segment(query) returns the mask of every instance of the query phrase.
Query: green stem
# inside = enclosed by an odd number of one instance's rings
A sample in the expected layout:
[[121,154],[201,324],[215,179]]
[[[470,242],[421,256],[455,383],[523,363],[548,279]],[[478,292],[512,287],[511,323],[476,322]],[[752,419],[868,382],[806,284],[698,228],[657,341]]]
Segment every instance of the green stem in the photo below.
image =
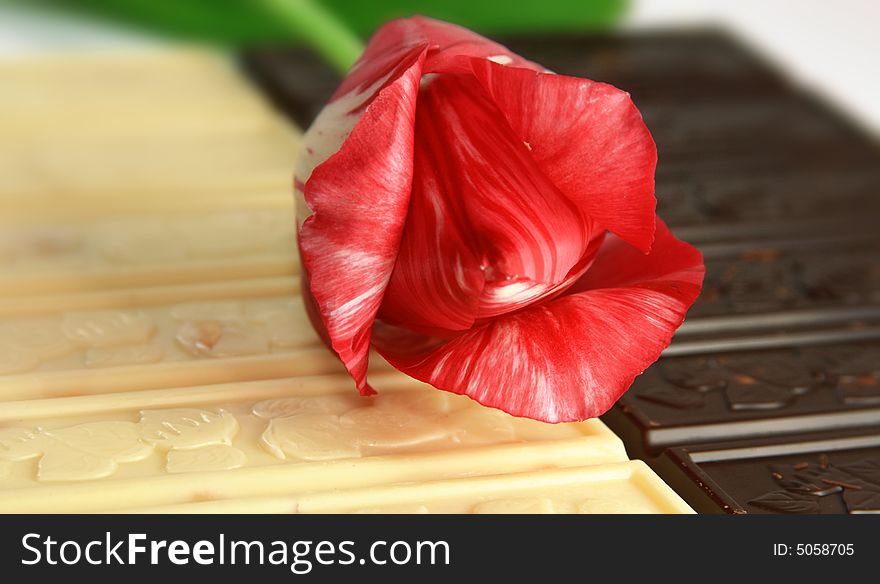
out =
[[258,0],[268,10],[280,18],[282,23],[319,53],[342,74],[346,73],[362,52],[364,47],[362,41],[324,7],[311,0]]

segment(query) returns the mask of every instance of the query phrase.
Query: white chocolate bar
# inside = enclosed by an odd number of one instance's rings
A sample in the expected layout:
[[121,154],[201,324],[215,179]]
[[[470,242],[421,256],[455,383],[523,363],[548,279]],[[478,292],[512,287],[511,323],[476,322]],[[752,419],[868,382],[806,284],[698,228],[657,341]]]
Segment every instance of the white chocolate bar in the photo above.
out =
[[5,207],[27,203],[34,207],[41,202],[45,208],[60,202],[95,205],[103,199],[141,198],[152,191],[159,201],[174,209],[169,198],[184,192],[191,197],[210,197],[218,192],[245,202],[252,190],[273,190],[289,197],[291,190],[292,162],[297,154],[298,137],[292,132],[279,128],[271,131],[181,140],[153,140],[128,143],[121,142],[92,143],[72,140],[49,143],[4,145],[0,151],[0,203]]
[[0,297],[97,291],[124,288],[292,275],[298,271],[292,201],[287,200],[283,206],[194,214],[170,214],[58,221],[0,223]]
[[0,60],[0,128],[0,215],[3,219],[90,216],[119,212],[236,209],[256,203],[290,204],[292,165],[299,147],[299,132],[286,122],[248,82],[230,60],[213,53],[194,51],[144,51],[127,54]]
[[278,119],[265,104],[265,100],[243,81],[241,73],[230,59],[205,51],[133,51],[128,52],[40,56],[0,60],[0,75],[4,90],[0,94],[0,125],[5,129],[1,140],[31,141],[75,137],[79,140],[129,140],[133,137],[151,136],[168,140],[189,135],[218,135],[248,131],[269,125],[278,125]]
[[468,398],[438,391],[395,372],[373,376],[379,395],[368,399],[357,395],[346,376],[324,376],[117,394],[8,402],[0,410],[0,512],[93,512],[214,500],[287,496],[298,493],[615,462],[627,459],[622,442],[599,421],[552,425],[512,416],[477,404]]
[[[34,83],[39,89],[60,78],[65,78],[99,94],[102,83],[128,75],[132,78],[126,81],[136,82],[146,79],[154,83],[169,83],[173,81],[190,79],[232,81],[238,89],[242,89],[241,78],[235,64],[217,52],[194,47],[178,46],[165,48],[157,47],[120,49],[112,51],[79,49],[74,52],[48,52],[25,56],[16,55],[0,58],[0,77],[11,83]],[[176,88],[170,85],[164,90],[173,94]],[[115,83],[121,87],[127,84]],[[137,88],[131,92],[139,93]]]
[[[296,280],[280,278],[69,295],[0,300],[0,401],[127,391],[168,387],[343,372],[341,364],[319,340],[296,293]],[[382,370],[382,361],[376,358],[377,367]]]
[[415,514],[425,513],[488,514],[693,514],[693,510],[642,461],[628,461],[580,467],[483,477],[424,482],[390,486],[343,490],[293,496],[234,499],[125,510],[123,512],[148,513],[392,513]]
[[299,137],[228,60],[208,52],[175,50],[116,55],[68,56],[0,62],[0,259],[0,512],[690,512],[686,505],[641,463],[627,462],[622,442],[598,420],[554,425],[514,417],[424,385],[396,371],[374,354],[370,378],[380,395],[360,398],[339,361],[320,341],[307,319],[298,288],[291,178]]

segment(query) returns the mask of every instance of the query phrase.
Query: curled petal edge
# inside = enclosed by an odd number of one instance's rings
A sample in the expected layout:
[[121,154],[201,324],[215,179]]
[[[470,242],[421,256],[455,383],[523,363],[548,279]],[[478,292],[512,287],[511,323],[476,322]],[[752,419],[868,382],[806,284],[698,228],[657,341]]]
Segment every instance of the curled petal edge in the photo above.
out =
[[[374,344],[382,356],[396,368],[439,389],[469,396],[482,404],[503,410],[511,414],[553,423],[583,420],[601,415],[628,389],[635,377],[658,358],[700,292],[705,269],[699,251],[673,237],[660,220],[653,252],[647,255],[611,237],[581,283],[561,297],[485,323],[449,340],[432,339],[378,323],[375,329]],[[643,277],[601,278],[606,274],[613,274],[615,264],[639,257]]]
[[302,223],[298,235],[305,284],[311,298],[305,299],[314,323],[353,377],[360,392],[365,395],[373,393],[366,380],[372,326],[393,269],[408,208],[412,181],[413,145],[415,106],[424,58],[424,50],[412,65],[395,80],[380,90],[366,108],[340,149],[315,168],[303,187],[305,201],[312,213]]

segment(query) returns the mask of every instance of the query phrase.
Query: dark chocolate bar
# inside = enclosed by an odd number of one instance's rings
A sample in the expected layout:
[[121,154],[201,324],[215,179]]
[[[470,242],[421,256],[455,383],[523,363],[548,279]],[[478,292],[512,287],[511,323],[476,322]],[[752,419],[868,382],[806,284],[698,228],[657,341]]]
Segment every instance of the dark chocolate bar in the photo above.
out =
[[799,441],[775,442],[747,446],[679,448],[668,449],[654,465],[668,483],[700,513],[771,514],[880,513],[880,434],[855,434],[826,439],[802,436]]
[[341,77],[326,63],[307,51],[301,49],[279,48],[263,48],[249,50],[242,55],[242,65],[247,73],[259,84],[276,105],[280,109],[302,128],[307,128],[330,98],[341,81]]
[[516,52],[536,61],[559,73],[583,77],[612,84],[631,93],[637,104],[646,101],[663,101],[687,105],[704,102],[708,99],[727,101],[735,101],[746,97],[771,96],[789,92],[788,84],[725,35],[715,31],[689,33],[654,33],[635,35],[520,38],[501,38],[501,42]]
[[838,250],[809,253],[787,252],[770,246],[763,248],[759,246],[741,253],[736,258],[712,259],[707,252],[707,275],[700,301],[689,314],[690,318],[711,315],[755,313],[810,307],[869,305],[880,305],[880,245],[874,244],[846,249],[842,241]]
[[649,458],[660,454],[666,447],[796,434],[807,431],[835,431],[842,428],[880,428],[880,343],[851,344],[666,358],[638,377],[630,389],[603,419],[626,443],[632,457]]
[[[668,224],[678,227],[675,232],[693,243],[723,240],[759,240],[787,234],[852,230],[852,220],[861,218],[866,233],[877,230],[871,226],[880,210],[880,166],[873,165],[844,172],[807,168],[798,173],[784,172],[768,175],[758,175],[685,177],[679,180],[666,180],[657,189],[658,212]],[[863,211],[854,217],[854,210]]]

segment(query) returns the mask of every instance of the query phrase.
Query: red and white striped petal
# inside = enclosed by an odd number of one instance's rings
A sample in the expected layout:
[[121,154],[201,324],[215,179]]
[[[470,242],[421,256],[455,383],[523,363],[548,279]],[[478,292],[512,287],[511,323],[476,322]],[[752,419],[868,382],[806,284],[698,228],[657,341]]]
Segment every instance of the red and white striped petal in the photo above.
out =
[[528,146],[516,138],[497,109],[470,76],[440,74],[422,85],[416,116],[414,181],[410,211],[397,262],[380,316],[388,321],[420,329],[437,328],[455,331],[471,327],[476,319],[516,310],[556,290],[563,281],[573,282],[572,269],[582,262],[594,233],[578,209],[539,171],[529,155]]
[[333,96],[331,102],[354,92],[365,93],[381,79],[391,77],[423,50],[427,49],[424,73],[471,73],[469,58],[487,59],[500,63],[541,71],[543,67],[519,56],[503,46],[460,26],[420,16],[393,20],[380,28],[372,37],[369,44]]
[[340,149],[315,169],[304,186],[305,202],[314,213],[306,218],[299,231],[299,244],[305,281],[313,304],[313,314],[317,313],[331,346],[351,373],[362,393],[372,392],[366,382],[371,327],[393,269],[408,208],[412,180],[413,142],[415,107],[423,59],[422,55],[404,73],[377,93]]
[[531,155],[542,172],[569,198],[576,203],[588,218],[645,252],[650,249],[654,234],[654,174],[657,158],[656,145],[628,94],[609,85],[584,79],[538,72],[512,66],[504,66],[482,59],[470,59],[473,73],[499,109],[518,139],[529,144]]
[[301,253],[303,260],[304,299],[320,335],[332,346],[352,373],[362,393],[369,391],[364,378],[369,340],[369,324],[381,300],[395,257],[406,211],[412,174],[412,142],[414,109],[426,54],[431,54],[432,67],[442,67],[446,61],[460,55],[485,56],[534,67],[501,46],[463,28],[420,17],[392,21],[379,30],[330,101],[304,135],[294,181]]
[[619,398],[637,375],[658,358],[699,293],[704,272],[701,254],[689,245],[674,238],[659,220],[653,251],[647,255],[613,237],[602,247],[585,278],[559,298],[490,320],[446,341],[434,341],[379,323],[374,334],[376,348],[395,367],[416,378],[453,393],[466,394],[481,403],[517,415],[550,422],[581,420],[601,415]]

